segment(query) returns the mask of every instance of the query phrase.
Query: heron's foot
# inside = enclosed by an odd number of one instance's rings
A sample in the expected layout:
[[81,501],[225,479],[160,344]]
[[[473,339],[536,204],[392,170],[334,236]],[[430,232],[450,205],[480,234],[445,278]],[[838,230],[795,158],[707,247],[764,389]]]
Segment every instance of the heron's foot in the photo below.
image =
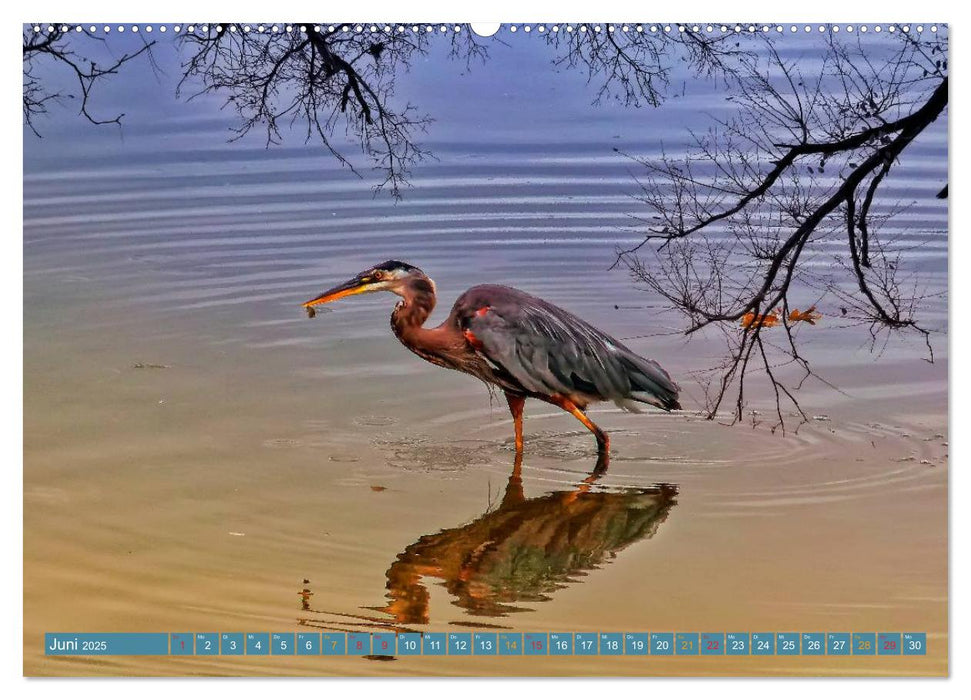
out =
[[597,462],[592,472],[584,481],[588,483],[593,483],[605,474],[609,465],[609,451],[599,453]]
[[601,431],[595,432],[598,448],[598,455],[609,462],[610,442],[609,435]]

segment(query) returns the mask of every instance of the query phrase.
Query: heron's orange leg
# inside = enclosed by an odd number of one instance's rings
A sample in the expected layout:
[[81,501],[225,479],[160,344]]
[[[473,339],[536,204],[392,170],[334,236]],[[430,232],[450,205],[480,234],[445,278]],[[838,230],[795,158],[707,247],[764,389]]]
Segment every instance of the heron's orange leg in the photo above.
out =
[[514,421],[515,439],[515,446],[517,455],[523,453],[523,410],[525,401],[525,397],[512,394],[506,392],[505,394],[508,405]]
[[609,436],[590,420],[582,410],[572,401],[568,398],[558,394],[554,394],[548,400],[555,405],[570,413],[588,428],[595,436],[597,440],[599,454],[605,457],[609,454]]

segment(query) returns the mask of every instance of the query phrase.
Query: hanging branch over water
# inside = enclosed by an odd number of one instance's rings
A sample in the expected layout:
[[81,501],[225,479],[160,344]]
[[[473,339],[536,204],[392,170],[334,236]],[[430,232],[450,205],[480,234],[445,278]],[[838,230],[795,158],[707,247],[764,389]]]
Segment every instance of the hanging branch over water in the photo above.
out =
[[[736,116],[695,138],[695,148],[685,156],[637,159],[644,169],[639,198],[651,212],[643,242],[618,254],[618,262],[688,319],[687,336],[717,325],[729,351],[706,386],[708,416],[712,419],[734,387],[734,419],[743,417],[747,374],[763,370],[774,392],[778,425],[784,425],[786,402],[803,419],[807,418],[794,393],[813,372],[798,343],[796,329],[806,313],[794,308],[793,285],[819,292],[819,298],[837,299],[843,319],[868,325],[874,346],[880,334],[911,330],[925,341],[929,362],[934,360],[929,330],[916,316],[925,295],[902,271],[903,247],[880,231],[895,211],[884,192],[888,177],[913,141],[947,109],[948,92],[946,39],[940,35],[927,39],[903,34],[893,51],[876,58],[877,51],[858,42],[830,39],[821,72],[811,77],[802,74],[796,65],[782,59],[771,40],[747,55],[736,56],[735,68],[723,74],[731,87],[729,98],[737,107]],[[833,268],[809,265],[835,249],[838,275],[823,271]],[[787,383],[779,370],[793,364],[801,370],[798,380]],[[764,334],[773,326],[781,327],[782,342],[772,342]],[[640,257],[641,250],[654,250],[650,264]]]
[[[763,371],[773,389],[779,423],[784,423],[785,403],[805,418],[795,392],[814,371],[800,350],[798,331],[817,316],[816,305],[824,298],[835,300],[843,322],[866,324],[874,342],[895,332],[916,332],[924,341],[932,361],[931,330],[917,319],[925,294],[906,273],[907,251],[885,225],[899,208],[887,195],[887,182],[915,139],[947,109],[947,36],[898,32],[889,42],[868,45],[830,33],[822,66],[809,77],[777,53],[773,39],[735,33],[619,31],[589,26],[545,35],[556,67],[583,71],[595,87],[594,102],[615,101],[630,107],[657,106],[678,94],[674,67],[687,64],[695,75],[717,83],[737,109],[734,117],[695,137],[695,148],[683,155],[637,160],[643,168],[640,198],[650,212],[642,242],[618,253],[618,262],[687,318],[687,335],[717,330],[727,347],[725,361],[713,369],[705,386],[709,418],[714,416],[733,389],[735,420],[742,417],[749,373]],[[380,184],[398,198],[412,166],[428,155],[415,140],[430,120],[409,103],[398,103],[395,77],[426,52],[434,33],[334,31],[255,32],[242,25],[211,25],[178,38],[185,53],[180,90],[201,85],[188,95],[221,94],[240,118],[234,138],[264,130],[267,145],[281,142],[288,128],[303,130],[306,141],[317,141],[353,171],[339,138],[339,129],[359,141],[364,155],[384,175]],[[68,69],[81,90],[81,114],[94,124],[118,123],[122,117],[98,118],[88,110],[92,89],[151,47],[150,43],[101,67],[75,54],[75,40],[57,26],[49,33],[24,32],[24,120],[30,128],[50,103],[71,97],[46,87],[38,69],[43,58]],[[472,32],[450,33],[451,55],[468,63],[487,56]],[[793,287],[818,293],[815,303],[793,298]],[[786,377],[789,365],[801,370],[795,383]],[[80,31],[79,37],[104,41]]]
[[736,70],[735,60],[747,53],[736,36],[728,34],[704,34],[696,32],[653,31],[641,25],[629,26],[626,32],[610,25],[579,25],[546,34],[546,42],[554,51],[553,65],[557,68],[582,71],[596,90],[594,105],[614,101],[628,107],[659,106],[677,90],[672,84],[672,72],[685,63],[699,76],[720,80],[733,76]]
[[[249,32],[244,25],[218,24],[184,35],[181,40],[186,54],[180,91],[198,79],[203,86],[188,98],[208,93],[225,95],[225,105],[233,107],[240,119],[233,138],[240,139],[254,129],[265,130],[266,145],[281,143],[284,128],[296,127],[304,132],[306,142],[317,140],[344,165],[356,172],[335,136],[340,128],[360,142],[361,150],[383,177],[376,189],[387,188],[396,199],[407,182],[411,167],[429,155],[415,140],[431,120],[410,103],[398,103],[395,94],[397,74],[410,68],[416,58],[426,54],[433,32],[390,31],[377,36],[369,32],[333,30],[307,23],[300,32]],[[485,49],[470,31],[451,32],[451,55],[468,63],[486,58]]]
[[23,31],[23,121],[36,136],[40,136],[37,126],[37,119],[47,113],[49,105],[61,103],[79,96],[51,86],[51,76],[42,74],[46,68],[65,72],[80,94],[80,115],[94,125],[120,124],[124,113],[109,117],[97,117],[89,109],[91,96],[96,87],[118,72],[129,62],[144,53],[150,55],[154,41],[144,42],[142,47],[131,53],[126,53],[104,65],[100,65],[80,51],[84,41],[104,42],[104,38],[96,36],[86,28],[77,32],[75,25],[51,24],[51,31],[35,32],[26,26]]

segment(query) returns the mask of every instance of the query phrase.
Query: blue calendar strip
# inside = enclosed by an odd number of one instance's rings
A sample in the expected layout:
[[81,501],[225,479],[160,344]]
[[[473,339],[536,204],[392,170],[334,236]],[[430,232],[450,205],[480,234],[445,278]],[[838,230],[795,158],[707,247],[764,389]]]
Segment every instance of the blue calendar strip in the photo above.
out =
[[927,652],[926,632],[656,632],[527,632],[379,633],[303,632],[295,633],[249,632],[113,633],[46,633],[44,641],[46,655],[69,656],[149,655],[326,656],[561,656],[607,655],[632,657],[645,656],[738,656],[761,655],[786,656],[924,656]]

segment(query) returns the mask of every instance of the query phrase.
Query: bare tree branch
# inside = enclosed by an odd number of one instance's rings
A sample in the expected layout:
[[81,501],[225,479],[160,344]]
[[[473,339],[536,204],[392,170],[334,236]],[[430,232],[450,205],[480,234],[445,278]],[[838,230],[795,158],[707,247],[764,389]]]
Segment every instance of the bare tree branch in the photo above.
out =
[[[738,111],[734,118],[717,123],[707,134],[695,137],[696,147],[684,156],[635,159],[644,169],[639,198],[648,208],[651,222],[640,244],[618,252],[617,262],[686,317],[688,336],[716,325],[724,329],[729,357],[716,371],[716,388],[709,393],[708,416],[714,417],[731,389],[735,391],[734,420],[741,419],[745,404],[746,374],[753,371],[753,352],[774,393],[778,424],[784,428],[787,403],[801,420],[807,418],[794,393],[807,376],[816,376],[797,344],[796,324],[815,323],[817,303],[830,296],[840,301],[843,316],[868,325],[873,338],[883,331],[914,331],[923,339],[932,362],[931,331],[916,319],[923,293],[902,283],[900,257],[877,233],[886,216],[874,216],[886,179],[914,139],[945,112],[948,101],[946,38],[940,34],[923,40],[904,34],[892,49],[879,56],[853,41],[829,39],[821,73],[810,78],[781,58],[770,38],[731,59],[735,67],[723,73]],[[809,265],[842,236],[850,261],[823,268]],[[798,311],[791,296],[797,282],[800,295],[809,289],[822,289],[822,298]],[[790,388],[777,370],[791,363],[802,369],[802,378]],[[786,344],[770,344],[764,334],[774,326],[783,327]],[[855,295],[837,276],[843,269],[852,276]],[[654,248],[654,260],[648,264],[640,256],[646,245]]]
[[113,117],[96,117],[89,111],[91,95],[97,85],[119,72],[123,66],[142,54],[150,54],[154,41],[143,41],[143,46],[133,53],[126,53],[106,65],[98,65],[89,57],[80,53],[78,47],[85,41],[105,41],[86,29],[71,32],[71,27],[56,22],[47,32],[35,32],[26,26],[23,31],[23,114],[24,122],[36,136],[40,136],[36,122],[41,115],[46,114],[50,103],[59,103],[77,97],[72,94],[58,91],[49,85],[49,79],[41,77],[41,65],[66,70],[79,90],[81,102],[79,112],[86,119],[94,125],[120,124],[125,113],[118,114]]
[[671,75],[673,67],[683,60],[698,74],[717,79],[732,75],[735,69],[732,61],[743,53],[735,37],[728,35],[708,35],[697,32],[653,32],[632,28],[624,32],[617,31],[610,25],[579,25],[545,35],[546,40],[556,53],[553,62],[555,67],[586,71],[589,82],[597,86],[594,104],[600,104],[606,101],[615,101],[629,107],[660,106],[671,94]]
[[[400,198],[402,188],[407,185],[411,167],[430,155],[416,140],[431,120],[409,103],[396,104],[395,85],[397,75],[410,67],[416,58],[428,52],[428,32],[398,31],[395,27],[381,34],[316,28],[309,22],[298,32],[250,32],[245,25],[217,24],[184,35],[181,40],[187,55],[179,88],[182,94],[194,83],[201,83],[199,90],[188,94],[189,99],[202,94],[224,94],[226,106],[232,106],[240,120],[233,139],[240,139],[254,129],[264,130],[267,146],[282,142],[284,129],[300,125],[306,142],[316,140],[344,165],[357,172],[335,135],[340,129],[358,141],[364,155],[383,176],[376,189],[387,188],[393,197]],[[451,32],[451,56],[469,62],[486,59],[485,48],[469,31]]]

